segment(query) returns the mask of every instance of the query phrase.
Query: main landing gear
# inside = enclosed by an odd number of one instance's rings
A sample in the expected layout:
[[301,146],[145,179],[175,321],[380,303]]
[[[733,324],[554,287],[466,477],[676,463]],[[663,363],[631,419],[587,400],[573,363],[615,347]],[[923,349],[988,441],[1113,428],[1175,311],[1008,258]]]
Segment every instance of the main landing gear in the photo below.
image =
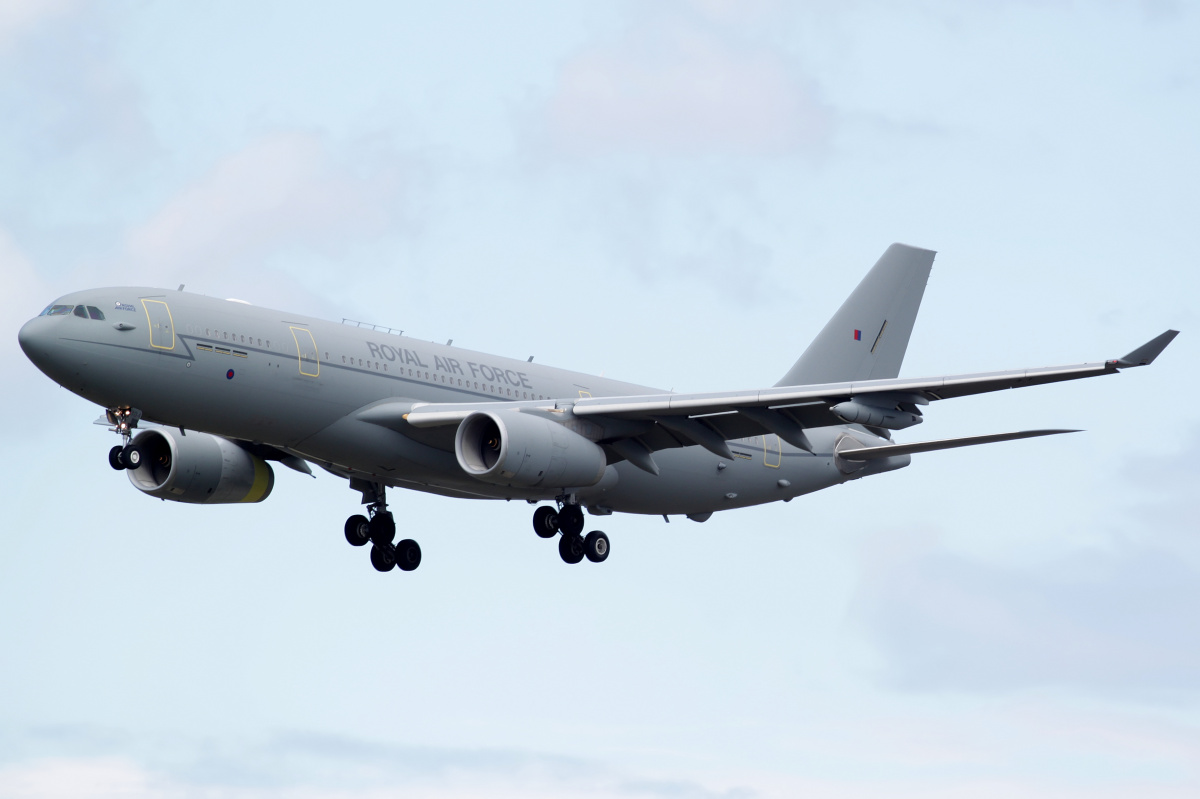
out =
[[407,538],[393,544],[396,533],[396,525],[392,513],[387,510],[384,484],[352,481],[351,487],[362,492],[365,499],[370,500],[367,506],[368,516],[357,514],[348,518],[344,527],[345,539],[353,546],[360,547],[370,543],[370,560],[376,571],[387,572],[397,567],[402,571],[413,571],[421,564],[422,552],[416,541]]
[[549,506],[538,507],[533,516],[533,526],[537,535],[542,538],[551,538],[557,534],[561,535],[559,542],[559,554],[563,561],[569,564],[580,563],[585,557],[592,562],[599,563],[607,559],[610,549],[610,543],[606,533],[594,530],[583,537],[584,519],[582,506],[572,502],[559,505],[559,509]]
[[130,408],[107,409],[106,414],[109,421],[113,426],[113,431],[121,435],[123,444],[110,448],[108,459],[110,465],[114,470],[137,469],[144,461],[145,455],[140,448],[132,444],[132,432],[141,416],[140,412]]

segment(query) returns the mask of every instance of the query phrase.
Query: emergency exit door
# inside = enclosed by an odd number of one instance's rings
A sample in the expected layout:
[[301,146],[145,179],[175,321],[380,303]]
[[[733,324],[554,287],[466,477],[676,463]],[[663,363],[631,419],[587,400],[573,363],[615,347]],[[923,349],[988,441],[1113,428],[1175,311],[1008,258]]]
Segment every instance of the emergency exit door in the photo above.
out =
[[319,361],[317,347],[311,332],[307,328],[289,326],[297,346],[299,369],[300,374],[313,377],[319,376]]
[[141,301],[146,312],[150,334],[150,347],[172,351],[175,346],[175,336],[173,318],[166,302],[158,300],[142,299]]

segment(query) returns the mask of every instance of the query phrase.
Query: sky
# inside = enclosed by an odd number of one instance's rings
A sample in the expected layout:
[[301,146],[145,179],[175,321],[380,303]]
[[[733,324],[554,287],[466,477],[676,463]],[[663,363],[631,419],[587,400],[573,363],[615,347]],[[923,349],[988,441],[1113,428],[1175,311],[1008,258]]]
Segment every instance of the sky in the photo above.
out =
[[[1200,174],[1200,8],[1183,1],[812,2],[176,3],[9,0],[0,7],[0,270],[6,295],[0,361],[10,421],[0,473],[5,549],[0,559],[0,797],[339,799],[487,796],[700,799],[767,797],[1185,797],[1200,793],[1200,536],[1197,396]],[[1169,327],[1183,332],[1153,366],[1110,377],[937,403],[904,441],[1057,426],[1085,433],[914,456],[911,467],[779,504],[717,514],[706,523],[618,515],[604,521],[614,551],[606,564],[568,567],[530,528],[529,506],[391,492],[398,524],[425,552],[418,572],[377,574],[340,532],[360,498],[336,477],[278,470],[272,497],[253,507],[192,507],[145,498],[105,462],[115,436],[92,422],[103,410],[52,384],[18,350],[18,327],[65,292],[110,284],[176,287],[334,320],[349,318],[402,328],[410,335],[683,392],[753,388],[775,383],[887,246],[896,240],[939,251],[901,375],[928,376],[1117,358]]]

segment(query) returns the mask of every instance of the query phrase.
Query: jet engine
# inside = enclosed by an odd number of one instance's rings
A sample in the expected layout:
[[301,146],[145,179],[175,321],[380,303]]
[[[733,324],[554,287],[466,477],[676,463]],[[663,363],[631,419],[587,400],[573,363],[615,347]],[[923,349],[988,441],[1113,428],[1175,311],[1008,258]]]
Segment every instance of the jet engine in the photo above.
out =
[[457,460],[464,471],[481,481],[506,486],[560,488],[593,486],[604,476],[607,458],[600,446],[550,419],[522,412],[504,412],[476,411],[465,418],[458,427],[455,444]]
[[271,493],[274,480],[273,471],[265,461],[249,453],[228,439],[199,432],[182,433],[174,428],[157,428],[141,431],[132,442],[142,453],[140,466],[128,470],[129,479],[134,486],[145,493],[166,500],[200,504],[224,504],[262,501]]

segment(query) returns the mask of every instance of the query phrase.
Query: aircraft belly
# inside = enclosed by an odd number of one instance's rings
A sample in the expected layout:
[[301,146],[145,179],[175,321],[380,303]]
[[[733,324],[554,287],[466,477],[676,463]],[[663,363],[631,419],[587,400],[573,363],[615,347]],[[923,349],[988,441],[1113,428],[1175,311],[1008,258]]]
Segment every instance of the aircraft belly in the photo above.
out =
[[581,496],[587,502],[619,512],[675,515],[704,513],[785,500],[843,482],[847,479],[834,465],[831,456],[815,455],[785,447],[777,467],[765,465],[761,448],[755,460],[724,459],[698,446],[655,452],[654,457],[661,471],[657,477],[625,462],[615,465],[619,478],[614,487],[599,496],[590,496],[586,490]]

